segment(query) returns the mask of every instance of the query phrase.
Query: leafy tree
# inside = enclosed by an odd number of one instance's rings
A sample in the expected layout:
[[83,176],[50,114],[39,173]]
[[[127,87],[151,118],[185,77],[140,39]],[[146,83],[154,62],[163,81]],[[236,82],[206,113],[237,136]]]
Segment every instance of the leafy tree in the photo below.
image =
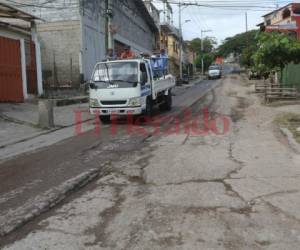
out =
[[[211,53],[213,51],[214,47],[217,43],[215,39],[207,37],[203,39],[203,49],[204,53]],[[201,40],[200,38],[196,38],[191,41],[190,40],[190,45],[193,51],[200,54],[201,52]]]
[[253,63],[252,55],[254,54],[258,47],[257,46],[258,43],[257,38],[258,32],[257,30],[253,30],[248,32],[238,34],[234,37],[226,38],[222,45],[218,47],[217,53],[222,56],[226,57],[233,53],[236,56],[240,56],[240,61],[241,65],[248,67],[254,66],[253,65],[254,61]]
[[232,53],[235,55],[242,55],[243,51],[247,48],[256,48],[257,44],[257,37],[258,31],[256,30],[252,30],[250,31],[238,34],[233,37],[226,38],[223,43],[223,44],[219,46],[218,50],[218,54],[223,55],[221,56],[226,57],[228,56]]
[[285,66],[292,62],[296,64],[300,62],[300,43],[294,38],[287,35],[287,34],[275,32],[266,32],[259,35],[258,49],[255,53],[252,58],[254,61],[254,69],[261,73],[265,73],[269,72],[278,71],[282,72]]
[[213,38],[207,37],[203,39],[203,52],[201,49],[201,40],[200,38],[196,38],[189,42],[190,46],[190,49],[195,52],[197,56],[195,60],[195,64],[197,68],[201,68],[202,66],[202,62],[201,64],[202,58],[203,55],[204,65],[205,69],[207,69],[213,62],[215,58],[215,56],[214,49],[217,43],[215,39]]
[[[203,57],[204,65],[204,69],[207,70],[210,65],[215,61],[215,54],[213,53],[206,53],[206,55],[205,53]],[[195,64],[197,68],[201,68],[202,66],[202,58],[200,54],[199,57],[198,55],[195,61]]]

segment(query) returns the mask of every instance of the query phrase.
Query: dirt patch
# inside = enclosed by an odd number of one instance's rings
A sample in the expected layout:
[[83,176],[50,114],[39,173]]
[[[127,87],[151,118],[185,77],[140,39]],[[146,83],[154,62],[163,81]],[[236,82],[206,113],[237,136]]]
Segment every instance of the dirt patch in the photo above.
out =
[[290,130],[294,137],[297,142],[300,143],[300,132],[298,131],[297,131],[300,126],[300,116],[299,114],[291,113],[286,113],[279,115],[275,118],[274,122],[278,127],[282,128],[286,128]]
[[246,74],[242,74],[241,77],[241,82],[242,86],[246,86],[246,87],[254,85],[256,82],[256,80],[249,80],[248,76]]
[[244,118],[244,115],[242,111],[236,108],[232,108],[231,111],[231,112],[230,116],[233,122],[235,123]]
[[250,101],[243,97],[237,97],[238,101],[237,108],[241,109],[245,109],[247,108],[251,105]]
[[231,97],[235,97],[239,94],[235,91],[229,91],[228,93],[227,91],[227,96]]

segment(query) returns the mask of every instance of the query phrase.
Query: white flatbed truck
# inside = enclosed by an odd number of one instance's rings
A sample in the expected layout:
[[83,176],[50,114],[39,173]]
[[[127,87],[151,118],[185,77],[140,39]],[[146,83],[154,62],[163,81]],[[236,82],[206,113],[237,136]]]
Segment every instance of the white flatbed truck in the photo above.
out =
[[100,62],[96,64],[90,83],[89,99],[90,113],[94,115],[99,115],[100,120],[104,123],[109,123],[110,121],[111,115],[124,116],[131,114],[132,116],[139,115],[151,116],[154,105],[159,105],[160,109],[171,110],[172,106],[172,88],[174,88],[176,84],[176,80],[174,76],[165,73],[155,77],[152,69],[150,59],[140,59],[134,59],[110,61]]

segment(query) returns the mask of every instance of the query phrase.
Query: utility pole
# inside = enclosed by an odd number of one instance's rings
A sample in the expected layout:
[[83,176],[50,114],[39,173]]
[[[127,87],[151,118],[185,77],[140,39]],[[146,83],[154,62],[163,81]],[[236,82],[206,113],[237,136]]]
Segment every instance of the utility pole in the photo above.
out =
[[203,38],[204,40],[203,34],[207,32],[211,32],[213,30],[201,30],[201,61],[202,71],[202,75],[204,75],[204,43]]
[[107,7],[106,11],[107,21],[107,44],[108,48],[112,48],[112,50],[114,46],[113,42],[112,25],[113,12],[112,7],[112,0],[107,0]]
[[166,0],[164,0],[163,3],[163,22],[166,23]]
[[179,9],[179,33],[180,39],[179,37],[180,47],[179,59],[180,65],[180,79],[182,79],[183,72],[181,71],[183,70],[182,67],[183,48],[182,37],[182,29],[181,14],[181,5],[180,1],[178,5]]
[[204,52],[204,48],[203,37],[203,32],[205,31],[201,30],[201,64],[202,72],[201,70],[203,76],[204,74],[204,54],[203,56]]
[[248,15],[246,11],[245,14],[245,22],[246,28],[246,32],[248,32]]

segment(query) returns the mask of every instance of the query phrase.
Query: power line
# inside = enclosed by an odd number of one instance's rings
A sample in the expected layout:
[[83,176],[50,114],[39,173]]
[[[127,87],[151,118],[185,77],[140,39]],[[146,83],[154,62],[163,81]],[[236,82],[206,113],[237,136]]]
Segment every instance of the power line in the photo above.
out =
[[[217,0],[213,1],[197,1],[193,2],[184,0],[185,1],[180,1],[180,2],[183,6],[196,6],[208,8],[215,8],[227,10],[232,10],[237,11],[241,10],[246,11],[264,11],[273,10],[276,6],[274,0],[252,1],[240,1],[236,0],[226,1]],[[179,2],[174,0],[169,0],[171,1],[167,1],[171,4],[178,5],[179,3]],[[286,3],[290,3],[287,1],[277,1],[282,4]]]

